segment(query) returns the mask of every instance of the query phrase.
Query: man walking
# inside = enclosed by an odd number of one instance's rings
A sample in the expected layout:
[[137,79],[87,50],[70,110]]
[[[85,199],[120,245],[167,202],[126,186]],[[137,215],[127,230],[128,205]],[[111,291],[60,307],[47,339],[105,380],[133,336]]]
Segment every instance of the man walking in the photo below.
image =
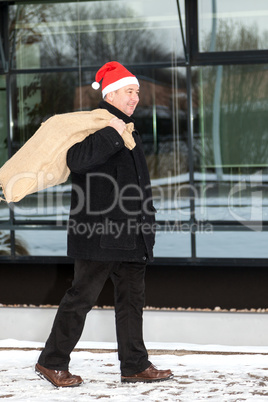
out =
[[72,175],[72,188],[70,216],[68,230],[68,256],[74,258],[74,279],[71,287],[66,293],[61,302],[49,337],[36,365],[36,372],[56,386],[60,387],[77,386],[83,382],[81,377],[73,375],[68,371],[70,355],[81,336],[87,314],[94,305],[106,281],[110,277],[114,286],[114,300],[116,320],[116,330],[122,382],[150,382],[167,380],[174,377],[170,370],[157,370],[148,359],[148,354],[143,341],[142,321],[145,287],[144,281],[146,264],[153,259],[153,251],[155,232],[155,210],[153,206],[149,175],[140,137],[136,130],[127,134],[126,129],[135,122],[131,117],[139,101],[139,83],[136,77],[118,62],[108,62],[96,73],[96,82],[92,85],[96,89],[102,79],[102,94],[104,99],[100,103],[99,107],[106,110],[114,116],[108,126],[89,136],[69,149],[67,156],[67,163]]

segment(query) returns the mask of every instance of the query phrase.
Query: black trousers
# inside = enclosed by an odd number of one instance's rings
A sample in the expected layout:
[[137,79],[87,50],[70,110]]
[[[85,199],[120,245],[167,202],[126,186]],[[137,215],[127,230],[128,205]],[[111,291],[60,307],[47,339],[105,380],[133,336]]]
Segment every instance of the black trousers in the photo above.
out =
[[76,260],[74,268],[74,279],[71,287],[66,293],[59,306],[50,335],[38,360],[39,364],[49,369],[58,370],[68,370],[71,353],[81,336],[87,314],[93,307],[106,281],[110,277],[114,285],[116,328],[118,347],[118,356],[120,361],[121,375],[128,376],[143,371],[151,365],[143,340],[143,322],[142,317],[144,304],[145,286],[144,280],[146,264],[131,262],[94,262],[86,260]]

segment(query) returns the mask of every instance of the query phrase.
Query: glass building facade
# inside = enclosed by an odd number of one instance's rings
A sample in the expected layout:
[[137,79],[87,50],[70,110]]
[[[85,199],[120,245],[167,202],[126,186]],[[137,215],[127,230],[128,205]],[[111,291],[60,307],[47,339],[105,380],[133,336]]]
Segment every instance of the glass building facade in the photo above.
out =
[[[0,2],[0,162],[1,166],[33,135],[43,121],[56,114],[95,109],[101,99],[101,93],[92,89],[91,84],[99,67],[110,60],[117,60],[131,70],[141,83],[140,102],[133,116],[142,138],[151,177],[158,229],[156,234],[155,259],[164,262],[205,264],[210,262],[217,263],[243,264],[246,258],[248,262],[265,263],[268,255],[268,3],[263,0],[248,1],[211,0],[100,0],[96,1],[6,1]],[[3,200],[0,204],[0,259],[7,261],[48,260],[65,260],[66,256],[66,223],[68,219],[71,185],[70,180],[63,184],[28,196],[18,203],[7,205]]]

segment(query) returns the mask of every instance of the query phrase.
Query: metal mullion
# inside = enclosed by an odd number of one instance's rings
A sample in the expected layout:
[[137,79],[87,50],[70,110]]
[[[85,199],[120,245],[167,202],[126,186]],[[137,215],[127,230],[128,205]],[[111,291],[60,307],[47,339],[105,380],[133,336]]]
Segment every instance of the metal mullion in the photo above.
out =
[[[38,4],[42,3],[47,4],[53,4],[58,3],[56,4],[67,3],[72,3],[78,0],[41,0],[43,1],[37,0],[8,0],[5,2],[12,4],[12,5],[17,4],[23,4],[27,5],[32,4]],[[89,0],[80,0],[78,1],[82,3],[84,2],[88,2]],[[97,2],[100,0],[90,0],[92,2]],[[108,2],[110,0],[104,0]]]
[[[21,225],[15,224],[11,226],[11,231],[16,232],[14,231],[20,230],[18,231],[37,230],[42,231],[55,230],[64,231],[66,230],[66,226],[62,226],[52,225],[53,226],[47,225]],[[0,225],[0,228],[3,229],[8,228],[8,225]]]
[[2,64],[3,73],[7,73],[8,69],[8,63],[7,59],[8,51],[7,52],[8,46],[8,42],[6,37],[7,25],[7,21],[8,7],[6,3],[0,5],[1,10],[0,15],[0,53]]
[[64,264],[68,263],[69,264],[73,264],[73,259],[69,258],[71,257],[59,256],[55,257],[46,255],[41,256],[37,256],[31,255],[33,256],[16,256],[12,258],[13,257],[7,256],[1,256],[1,263],[9,263],[13,264],[15,263],[22,264],[27,262],[28,265],[28,263],[37,264]]
[[263,231],[268,231],[268,222],[262,221],[244,221],[240,222],[236,221],[202,221],[196,223],[198,224],[203,223],[201,224],[205,226],[207,224],[211,225],[213,229],[213,231],[220,231],[224,232],[229,231],[245,231],[252,232],[252,231],[256,232],[260,231],[260,227],[262,232]]
[[[194,188],[194,168],[193,145],[193,123],[194,115],[193,117],[192,98],[192,89],[191,70],[191,66],[189,63],[186,67],[186,75],[187,97],[187,108],[188,112],[187,117],[188,148],[189,162],[189,179],[190,189]],[[193,259],[196,260],[196,243],[195,222],[196,224],[195,215],[195,199],[190,195],[190,225],[192,229],[190,234],[191,236],[191,254]],[[190,56],[191,48],[191,35],[192,37],[191,28],[192,18],[193,18],[191,6],[194,6],[193,1],[190,0],[189,2],[185,1],[186,21],[186,41],[187,51]],[[188,57],[191,59],[191,56]]]
[[192,60],[196,58],[196,56],[198,53],[198,19],[197,0],[185,0],[186,25],[186,43],[188,58],[187,56],[187,61],[191,64],[192,64]]
[[267,64],[268,56],[268,50],[258,50],[254,51],[250,50],[248,51],[237,51],[215,52],[209,52],[197,53],[193,56],[192,61],[192,65],[217,65],[222,64],[220,65],[241,64]]
[[[195,224],[197,228],[203,226],[210,225],[213,231],[246,231],[250,232],[259,230],[261,224],[262,231],[268,231],[268,221],[245,221],[241,222],[235,221],[223,221],[195,220]],[[158,220],[157,223],[159,231],[174,231],[179,232],[182,228],[185,232],[188,224],[189,233],[192,229],[191,222],[187,221],[181,221],[179,222],[175,220],[163,221]]]
[[239,258],[241,257],[233,258],[214,258],[216,257],[208,258],[196,258],[196,259],[184,257],[180,258],[155,257],[154,261],[148,264],[151,265],[177,266],[197,267],[195,266],[202,267],[208,267],[212,266],[223,267],[254,267],[254,269],[263,267],[267,267],[267,258],[259,258],[261,259],[253,258]]
[[[213,229],[213,231],[247,231],[251,232],[256,230],[262,225],[262,231],[268,231],[268,221],[260,222],[262,221],[245,221],[241,222],[233,221],[211,221],[195,220],[196,227],[203,225],[203,226],[210,225]],[[20,222],[16,221],[13,225],[6,221],[7,222],[0,222],[0,230],[33,230],[37,229],[46,230],[66,230],[67,225],[67,221],[63,221],[63,223],[59,224],[55,221],[24,221]],[[181,229],[186,230],[187,224],[189,227],[189,233],[192,229],[191,224],[194,222],[184,221],[168,220],[170,221],[157,221],[158,229],[160,231],[180,231]]]
[[19,230],[66,230],[67,224],[67,222],[64,224],[51,223],[45,224],[43,222],[35,223],[17,223],[17,222],[12,224],[8,223],[0,223],[0,229],[3,230],[10,230],[14,231]]
[[[208,267],[212,266],[223,267],[227,266],[238,267],[254,267],[254,269],[262,268],[263,267],[267,267],[267,258],[259,258],[261,259],[253,258],[196,258],[196,259],[184,257],[182,258],[159,257],[155,257],[154,261],[147,264],[153,266],[157,266],[161,265],[168,266],[185,267],[183,266],[192,267]],[[73,259],[65,256],[56,256],[56,257],[44,255],[45,256],[16,256],[14,259],[9,256],[1,256],[1,263],[20,264],[24,263],[35,264],[73,264]]]
[[[53,67],[26,69],[18,69],[14,68],[10,69],[10,73],[15,75],[16,74],[29,74],[38,73],[43,74],[41,73],[74,72],[79,72],[79,66],[74,66],[64,67],[58,66],[60,67]],[[157,63],[148,63],[125,65],[126,68],[131,70],[132,69],[143,68],[141,69],[164,68],[168,68],[172,67],[172,62],[159,62]],[[100,66],[93,65],[95,66],[81,66],[81,71],[85,72],[88,71],[92,71],[94,72],[100,68]],[[176,65],[184,67],[186,63],[184,59],[176,61]]]
[[[8,72],[6,78],[6,85],[7,107],[7,132],[8,154],[8,158],[11,158],[12,154],[11,136],[12,134],[11,124],[12,120],[12,111],[11,90],[11,81],[10,72]],[[14,229],[10,229],[11,250],[11,256],[15,257],[16,252],[15,249],[15,234]],[[9,212],[11,227],[14,225],[14,212],[13,207],[9,208]]]
[[6,59],[4,50],[3,45],[2,37],[1,35],[1,31],[0,34],[0,53],[3,69],[3,73],[6,73],[8,69],[8,64]]
[[[6,93],[6,97],[7,129],[7,135],[8,155],[9,159],[12,155],[12,151],[11,142],[12,130],[11,125],[12,119],[11,86],[11,82],[9,58],[8,25],[8,15],[9,17],[8,8],[8,4],[6,4],[4,10],[5,15],[4,16],[3,36],[4,34],[4,48],[6,55]],[[15,234],[14,229],[11,229],[10,232],[10,240],[11,258],[15,258],[16,254],[15,247]],[[12,208],[9,208],[9,212],[10,226],[12,227],[14,223],[14,212]]]
[[177,6],[179,17],[180,28],[182,41],[183,45],[185,59],[187,62],[187,51],[185,39],[183,28],[181,13],[180,7],[179,0],[177,0]]

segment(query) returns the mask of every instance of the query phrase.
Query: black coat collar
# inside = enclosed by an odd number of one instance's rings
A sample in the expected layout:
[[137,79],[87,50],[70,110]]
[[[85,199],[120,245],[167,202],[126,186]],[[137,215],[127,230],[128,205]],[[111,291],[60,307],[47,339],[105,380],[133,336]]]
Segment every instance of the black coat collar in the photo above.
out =
[[110,113],[123,120],[126,124],[131,122],[134,123],[134,119],[133,119],[112,105],[107,102],[103,100],[99,103],[99,108],[108,110]]

